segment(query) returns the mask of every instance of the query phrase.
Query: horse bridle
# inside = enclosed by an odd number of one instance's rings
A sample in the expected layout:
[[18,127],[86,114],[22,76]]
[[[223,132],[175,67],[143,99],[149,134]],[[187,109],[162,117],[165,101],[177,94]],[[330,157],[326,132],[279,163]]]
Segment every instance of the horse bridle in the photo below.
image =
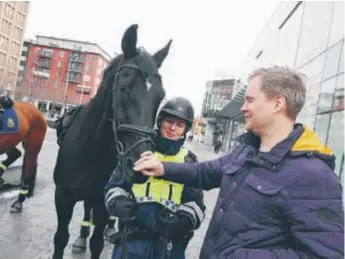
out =
[[[152,129],[151,129],[132,124],[121,124],[119,121],[118,112],[114,104],[112,108],[114,114],[112,123],[114,134],[115,141],[119,159],[122,159],[132,151],[143,143],[150,142],[154,147],[154,143],[152,137],[157,133]],[[138,134],[145,137],[136,142],[126,150],[124,150],[124,146],[119,137],[117,132],[128,132]],[[113,101],[116,93],[116,87],[118,80],[119,73],[123,68],[128,68],[136,70],[140,72],[144,78],[146,77],[144,73],[139,66],[132,64],[123,64],[116,70],[114,83],[113,86]]]

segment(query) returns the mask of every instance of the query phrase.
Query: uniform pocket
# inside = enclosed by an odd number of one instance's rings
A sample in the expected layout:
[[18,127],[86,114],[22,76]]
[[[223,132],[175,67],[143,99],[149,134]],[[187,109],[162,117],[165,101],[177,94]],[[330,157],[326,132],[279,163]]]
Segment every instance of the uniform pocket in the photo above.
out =
[[276,195],[277,194],[282,190],[283,186],[280,185],[265,179],[263,179],[255,175],[251,174],[246,178],[245,183],[247,184],[253,189],[261,194],[268,196]]

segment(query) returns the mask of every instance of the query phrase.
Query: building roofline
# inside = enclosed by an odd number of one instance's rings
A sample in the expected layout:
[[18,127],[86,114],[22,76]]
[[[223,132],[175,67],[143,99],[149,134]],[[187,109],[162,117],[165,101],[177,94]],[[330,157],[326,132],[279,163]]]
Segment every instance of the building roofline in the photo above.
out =
[[[79,40],[71,39],[60,37],[49,36],[45,35],[41,35],[37,34],[35,39],[36,40],[30,39],[24,41],[29,42],[36,45],[47,46],[49,46],[50,45],[40,44],[37,43],[39,42],[34,42],[39,38],[43,38],[55,40],[59,40],[73,43],[86,44],[95,46],[98,48],[108,56],[109,62],[112,58],[112,56],[106,51],[97,43],[87,41],[83,41]],[[72,49],[59,47],[57,48],[63,49],[67,49],[71,50]],[[50,46],[51,47],[53,47],[54,46]],[[98,52],[97,54],[99,54]]]

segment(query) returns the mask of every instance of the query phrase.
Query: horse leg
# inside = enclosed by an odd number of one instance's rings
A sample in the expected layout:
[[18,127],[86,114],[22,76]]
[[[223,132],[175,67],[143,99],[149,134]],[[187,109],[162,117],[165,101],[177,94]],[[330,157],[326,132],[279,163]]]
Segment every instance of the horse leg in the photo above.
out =
[[22,211],[23,207],[23,202],[25,201],[26,197],[31,197],[33,194],[35,187],[35,183],[37,171],[37,159],[39,151],[35,150],[30,150],[26,149],[22,170],[22,181],[21,181],[19,193],[18,198],[11,206],[11,208],[10,212],[13,213],[19,213]]
[[106,240],[110,241],[113,235],[118,231],[117,226],[115,229],[115,222],[117,222],[117,218],[114,216],[110,216],[108,220],[106,228],[104,234]]
[[57,230],[54,236],[54,250],[53,259],[62,259],[65,247],[68,243],[69,237],[69,233],[68,228],[71,218],[73,214],[73,210],[76,202],[68,191],[60,186],[56,186],[55,195],[55,206],[57,214],[58,222]]
[[94,230],[91,238],[90,241],[91,259],[99,259],[104,246],[104,237],[103,235],[105,227],[107,223],[108,218],[108,214],[104,204],[103,199],[100,203],[93,207],[93,210]]
[[42,124],[38,123],[36,124],[40,127],[33,127],[25,137],[23,140],[23,146],[25,150],[25,154],[22,169],[22,179],[18,199],[11,206],[11,213],[20,213],[23,207],[23,203],[26,197],[31,197],[34,193],[36,177],[37,173],[37,161],[38,155],[42,147],[46,131],[47,126],[42,121]]
[[86,251],[87,245],[87,238],[89,237],[90,233],[90,227],[92,226],[91,217],[91,210],[92,208],[90,204],[86,199],[84,202],[84,217],[82,222],[81,223],[80,234],[78,238],[76,239],[72,245],[72,252],[75,253],[81,253]]
[[20,150],[15,147],[6,152],[7,157],[6,160],[2,161],[0,161],[0,187],[3,185],[4,181],[1,177],[8,167],[18,159],[21,155],[21,154]]

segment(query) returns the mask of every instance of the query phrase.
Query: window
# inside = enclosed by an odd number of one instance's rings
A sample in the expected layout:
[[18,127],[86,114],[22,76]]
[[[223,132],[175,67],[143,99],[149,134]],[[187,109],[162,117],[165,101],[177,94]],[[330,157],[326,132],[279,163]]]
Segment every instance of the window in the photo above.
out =
[[57,81],[55,82],[54,83],[54,88],[58,88],[59,86],[59,82]]
[[56,76],[59,77],[61,76],[61,70],[60,70],[56,72]]
[[324,68],[323,73],[323,79],[327,79],[337,74],[338,70],[339,61],[341,52],[342,42],[339,42],[334,46],[328,49],[326,53]]
[[63,62],[59,61],[58,60],[57,67],[62,67],[62,63]]
[[335,90],[336,78],[332,78],[328,80],[323,82],[321,86],[321,91],[319,99],[317,113],[323,113],[331,111],[333,100],[333,98]]
[[64,51],[60,51],[59,53],[59,57],[62,58],[64,57]]
[[84,78],[84,82],[89,82],[90,80],[90,76],[89,75],[85,75]]
[[328,137],[327,145],[332,149],[336,157],[336,166],[335,171],[339,176],[341,165],[341,163],[342,157],[344,153],[344,121],[344,111],[337,111],[339,112],[334,112],[332,115]]
[[329,34],[332,21],[332,17],[333,9],[334,2],[322,2],[304,1],[304,8],[299,47],[298,49],[297,64],[298,66],[303,64],[320,53],[327,48]]
[[342,41],[342,42],[341,46],[342,45],[341,49],[340,58],[339,70],[338,73],[343,73],[344,71],[344,41]]
[[337,111],[344,110],[344,74],[342,74],[337,77],[335,90],[334,97],[333,105],[332,109],[333,111]]
[[327,140],[328,131],[330,119],[331,112],[326,114],[321,114],[317,115],[316,120],[315,131],[319,137],[322,143],[325,144]]
[[46,79],[42,79],[42,86],[47,86],[48,84],[48,80]]

